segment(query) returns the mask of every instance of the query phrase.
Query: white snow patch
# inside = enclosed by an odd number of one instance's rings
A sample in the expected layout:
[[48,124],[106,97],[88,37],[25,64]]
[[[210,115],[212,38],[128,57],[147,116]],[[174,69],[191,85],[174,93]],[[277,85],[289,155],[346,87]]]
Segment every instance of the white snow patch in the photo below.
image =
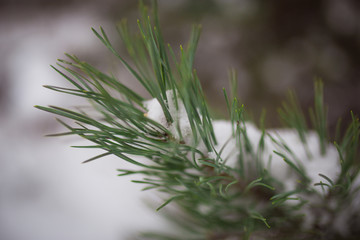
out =
[[[192,131],[186,110],[184,105],[182,101],[178,100],[178,108],[176,108],[176,103],[172,91],[168,90],[166,93],[168,102],[167,103],[169,112],[173,119],[173,123],[168,123],[162,108],[159,102],[156,98],[144,102],[144,107],[148,110],[147,117],[159,123],[170,131],[175,138],[179,140],[183,140],[185,143],[190,144],[193,142]],[[180,139],[180,134],[178,130],[178,126],[181,132],[182,139]]]
[[[306,147],[302,142],[297,132],[292,129],[273,129],[267,131],[276,141],[287,146],[291,150],[291,154],[274,142],[269,136],[265,135],[264,140],[265,146],[262,158],[264,167],[269,166],[270,173],[281,182],[283,182],[285,187],[285,191],[289,191],[295,189],[298,180],[298,176],[284,160],[283,158],[273,152],[276,151],[283,153],[296,164],[301,165],[304,169],[311,181],[311,185],[321,182],[327,181],[318,174],[323,174],[334,181],[340,173],[340,169],[338,155],[336,148],[330,144],[326,146],[326,153],[322,155],[320,149],[320,141],[316,132],[311,131],[306,134]],[[174,123],[168,123],[161,106],[157,99],[152,99],[144,102],[144,106],[148,110],[147,117],[159,123],[169,130],[175,138],[180,139],[180,135],[177,129],[177,125],[179,125],[183,139],[186,144],[193,144],[193,135],[185,107],[181,100],[178,100],[178,110],[175,106],[175,100],[173,96],[173,91],[166,91],[168,102],[168,108],[170,113],[174,120]],[[220,154],[222,160],[226,161],[227,166],[235,167],[237,162],[239,151],[232,133],[232,125],[230,121],[221,120],[213,121],[214,132],[218,143],[214,147],[214,151]],[[251,144],[254,154],[258,153],[259,144],[262,133],[253,123],[247,122],[242,127],[246,129],[247,136]],[[207,152],[209,156],[217,157],[214,152]],[[249,155],[245,157],[251,162],[253,156]],[[317,190],[321,191],[321,187],[316,187]]]
[[[310,187],[319,192],[320,195],[308,195],[298,194],[299,197],[310,202],[310,204],[305,206],[300,210],[305,216],[303,228],[311,228],[315,223],[325,225],[332,222],[331,216],[326,211],[314,213],[311,206],[318,204],[322,204],[322,198],[318,197],[328,189],[314,184],[322,182],[328,184],[327,180],[318,174],[321,174],[336,182],[341,170],[338,152],[333,144],[327,144],[325,153],[321,154],[321,143],[318,134],[314,131],[307,132],[305,136],[305,143],[302,142],[298,133],[295,129],[272,129],[266,130],[265,134],[251,122],[246,122],[240,126],[246,130],[247,137],[252,148],[252,153],[247,153],[244,150],[245,158],[245,166],[249,164],[260,151],[259,144],[263,136],[264,144],[264,148],[262,152],[261,162],[273,177],[283,184],[283,192],[291,191],[296,189],[301,179],[294,169],[280,156],[273,151],[276,151],[283,154],[298,167],[303,169],[310,181]],[[148,110],[147,116],[166,127],[176,138],[180,138],[175,124],[179,124],[182,135],[186,144],[192,145],[194,141],[186,110],[182,102],[178,100],[179,108],[175,109],[175,101],[171,91],[167,92],[169,111],[175,123],[169,124],[157,99],[153,99],[143,103]],[[216,159],[220,155],[220,161],[224,161],[229,167],[238,167],[238,156],[240,152],[239,148],[233,135],[233,127],[231,121],[219,120],[214,120],[212,123],[217,142],[212,151],[208,152],[201,142],[196,147],[210,158]],[[342,223],[341,225],[336,219],[334,229],[339,233],[345,235],[348,231],[348,226],[345,226],[349,221],[348,217],[353,210],[359,211],[360,193],[357,193],[356,199],[350,206],[346,207],[338,217]],[[337,205],[337,201],[327,202],[328,207],[333,208]],[[360,177],[358,177],[357,182],[354,186],[360,186]],[[296,204],[298,201],[289,201],[289,204]],[[244,138],[241,143],[244,144]]]
[[[327,181],[318,174],[322,174],[328,177],[334,181],[340,173],[340,167],[337,150],[333,145],[329,144],[326,147],[326,151],[324,155],[321,154],[320,147],[320,141],[316,132],[312,131],[308,132],[305,137],[306,139],[306,144],[302,143],[298,134],[294,129],[276,129],[268,131],[278,142],[282,141],[292,152],[292,154],[285,154],[288,156],[294,155],[299,162],[304,168],[307,175],[310,179],[312,185],[321,181],[325,182]],[[272,155],[271,173],[282,181],[291,181],[292,184],[286,184],[286,190],[292,190],[295,186],[297,179],[295,174],[291,173],[289,165],[279,156],[273,153],[274,150],[284,152],[284,150],[279,149],[279,147],[268,138],[267,139],[269,148],[267,153]],[[321,191],[321,187],[317,187],[317,190]],[[289,173],[284,175],[284,170]],[[307,150],[311,154],[307,155]]]

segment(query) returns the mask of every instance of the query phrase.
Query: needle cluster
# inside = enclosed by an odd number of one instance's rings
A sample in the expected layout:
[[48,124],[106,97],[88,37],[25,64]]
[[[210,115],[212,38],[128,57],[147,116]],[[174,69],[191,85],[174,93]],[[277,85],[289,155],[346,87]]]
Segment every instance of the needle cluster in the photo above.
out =
[[[87,99],[97,114],[80,109],[69,109],[53,106],[35,106],[40,109],[67,119],[73,120],[74,124],[68,124],[63,120],[57,119],[68,131],[50,136],[77,135],[87,140],[91,145],[77,147],[102,149],[103,153],[84,162],[88,162],[109,155],[113,155],[138,167],[137,170],[119,169],[119,176],[132,175],[139,177],[132,182],[144,184],[144,190],[155,190],[167,197],[157,210],[170,208],[169,219],[185,230],[181,233],[170,235],[158,233],[145,233],[146,239],[344,239],[357,236],[360,219],[359,207],[355,204],[359,199],[359,119],[351,112],[352,121],[344,134],[337,134],[336,142],[329,138],[326,119],[327,109],[323,100],[323,87],[321,81],[315,81],[315,103],[309,114],[312,125],[308,126],[305,115],[300,108],[294,93],[290,93],[288,99],[279,110],[279,115],[286,128],[282,130],[259,128],[246,120],[246,109],[234,95],[236,91],[232,91],[231,97],[223,90],[229,117],[228,121],[215,120],[211,117],[199,79],[193,67],[195,52],[199,39],[201,26],[194,26],[187,45],[176,50],[165,44],[161,34],[156,5],[154,1],[152,18],[147,7],[140,3],[141,17],[138,21],[138,33],[129,32],[125,19],[116,27],[132,61],[125,60],[115,48],[102,28],[92,31],[99,39],[117,58],[146,90],[153,99],[147,100],[125,85],[113,75],[105,73],[72,55],[66,54],[68,60],[60,60],[54,69],[72,84],[72,88],[45,86],[51,90]],[[236,88],[236,76],[232,72],[232,89]]]

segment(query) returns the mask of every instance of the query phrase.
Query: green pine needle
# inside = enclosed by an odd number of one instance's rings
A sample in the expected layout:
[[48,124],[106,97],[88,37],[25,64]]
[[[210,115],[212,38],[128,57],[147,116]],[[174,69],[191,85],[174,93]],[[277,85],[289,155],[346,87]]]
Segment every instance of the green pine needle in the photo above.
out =
[[[220,141],[216,138],[211,114],[194,65],[197,46],[200,38],[201,25],[194,25],[187,44],[176,49],[165,43],[162,36],[156,7],[157,3],[153,1],[153,12],[141,2],[137,33],[131,33],[124,19],[117,26],[117,30],[128,52],[131,60],[126,60],[114,47],[103,28],[92,29],[93,33],[145,89],[151,97],[157,100],[164,114],[166,121],[164,125],[148,117],[144,98],[117,79],[110,73],[106,73],[70,54],[66,54],[66,60],[58,60],[57,66],[50,66],[69,83],[72,87],[43,86],[49,90],[87,99],[92,107],[92,111],[78,108],[70,109],[54,106],[34,106],[39,109],[58,116],[58,120],[67,131],[47,136],[61,136],[76,135],[86,140],[89,144],[73,147],[80,148],[102,149],[102,153],[83,162],[86,163],[111,155],[137,166],[136,170],[118,169],[118,176],[132,175],[141,178],[131,181],[145,186],[142,190],[154,190],[166,195],[165,200],[156,210],[168,210],[169,203],[181,212],[181,216],[169,217],[171,221],[185,229],[191,235],[170,236],[154,233],[144,234],[151,239],[240,239],[264,238],[263,234],[267,233],[275,239],[301,239],[302,234],[316,235],[320,228],[304,230],[299,227],[302,219],[299,215],[302,208],[313,209],[330,215],[335,214],[326,201],[319,205],[318,200],[335,199],[339,209],[352,198],[359,189],[354,183],[360,171],[359,160],[359,149],[360,123],[358,117],[351,112],[352,121],[343,135],[340,131],[340,120],[337,128],[334,146],[337,150],[341,170],[340,175],[335,179],[320,173],[321,181],[310,186],[311,179],[306,171],[306,161],[301,161],[287,142],[278,135],[274,136],[265,130],[265,110],[260,119],[260,139],[255,143],[251,140],[246,115],[246,109],[237,96],[237,74],[235,70],[230,71],[230,94],[223,90],[226,105],[233,134],[222,146],[217,146]],[[311,129],[306,122],[307,117],[302,110],[294,92],[290,92],[287,100],[278,111],[280,118],[285,125],[295,130],[306,151],[308,158],[312,157],[307,140],[308,133]],[[315,83],[314,107],[308,110],[312,125],[319,138],[321,155],[325,155],[330,145],[328,136],[327,109],[324,102],[323,83],[319,79]],[[288,191],[269,170],[274,157],[279,157],[284,160],[289,168],[300,180],[295,189]],[[177,114],[183,105],[191,130],[192,142],[186,142]],[[228,164],[229,156],[222,156],[232,140],[236,146],[236,164]],[[278,149],[266,156],[269,142]],[[323,194],[318,193],[314,186],[322,188]],[[67,123],[61,119],[71,120],[74,124]],[[333,231],[323,225],[324,231]],[[311,199],[315,199],[316,204],[311,203]],[[172,102],[175,106],[175,110],[171,107]],[[173,127],[174,131],[169,130],[169,126]]]

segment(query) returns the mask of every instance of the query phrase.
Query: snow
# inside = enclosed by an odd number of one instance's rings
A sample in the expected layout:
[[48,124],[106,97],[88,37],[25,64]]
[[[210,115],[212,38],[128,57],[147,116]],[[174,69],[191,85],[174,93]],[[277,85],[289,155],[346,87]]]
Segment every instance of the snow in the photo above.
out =
[[[269,170],[272,175],[285,185],[284,191],[294,190],[299,180],[297,176],[283,158],[273,152],[275,151],[286,154],[293,162],[302,166],[310,180],[312,185],[321,181],[325,182],[327,181],[318,174],[322,174],[335,181],[340,173],[340,168],[337,150],[332,144],[328,144],[324,155],[321,154],[320,147],[320,141],[316,132],[310,130],[306,135],[306,147],[301,141],[297,132],[292,129],[270,129],[265,132],[270,135],[273,139],[281,145],[277,144],[267,135],[264,136],[265,147],[262,158],[263,166],[269,166]],[[190,125],[184,105],[179,99],[178,101],[179,107],[176,109],[172,91],[167,91],[168,105],[170,114],[175,119],[171,125],[167,122],[160,104],[157,99],[148,100],[144,104],[148,111],[146,115],[153,120],[163,125],[179,140],[179,134],[175,125],[179,124],[185,143],[192,144],[192,134]],[[228,165],[232,167],[236,166],[239,151],[232,133],[232,126],[230,121],[220,120],[214,120],[213,125],[214,131],[218,144],[214,146],[214,151],[206,154],[214,157],[217,155],[213,152],[220,154],[221,158]],[[257,153],[262,133],[255,125],[250,122],[246,122],[242,127],[246,129],[247,136],[253,149],[253,153]],[[285,151],[281,144],[286,145],[291,151],[291,153]],[[252,161],[252,157],[249,153],[247,156],[248,161]],[[315,189],[322,191],[320,186]]]
[[[319,174],[323,174],[335,182],[340,173],[340,163],[338,153],[333,144],[327,144],[325,154],[321,154],[321,150],[320,141],[318,135],[315,131],[308,131],[305,136],[305,143],[302,142],[296,130],[292,129],[270,129],[265,130],[264,141],[264,148],[262,152],[261,162],[268,170],[271,175],[283,184],[283,192],[295,190],[300,180],[299,175],[286,163],[282,157],[274,153],[274,151],[280,152],[286,156],[295,164],[304,170],[310,181],[309,186],[320,194],[311,195],[297,194],[297,197],[307,200],[311,203],[301,208],[300,213],[305,214],[305,220],[302,227],[308,229],[316,223],[325,225],[332,221],[328,212],[324,211],[318,213],[314,213],[311,208],[311,204],[323,204],[321,196],[327,192],[320,186],[316,186],[313,184],[322,182],[327,183],[326,179],[322,178]],[[187,144],[191,144],[192,135],[190,126],[183,103],[179,100],[179,111],[174,106],[174,100],[172,94],[168,90],[167,94],[169,101],[169,111],[175,120],[173,124],[168,124],[158,101],[155,98],[144,103],[148,111],[147,116],[166,127],[177,139],[179,136],[174,125],[179,123],[182,133]],[[220,160],[231,167],[237,167],[239,148],[233,135],[233,127],[231,121],[219,120],[213,120],[213,127],[217,142],[212,151],[205,153],[211,158],[217,158],[220,154]],[[254,157],[259,153],[259,143],[263,134],[252,122],[246,122],[240,126],[246,130],[246,133],[252,147],[252,153],[245,153],[245,165],[249,165],[250,161],[254,161]],[[344,214],[339,216],[343,221],[342,225],[337,225],[339,233],[346,233],[347,225],[346,227],[347,217],[351,214]],[[298,201],[288,201],[288,204],[296,204]],[[356,208],[353,206],[345,211],[348,212]],[[197,146],[199,150],[204,151],[201,147]],[[333,202],[332,205],[337,204]]]
[[[340,162],[336,148],[330,144],[327,145],[325,154],[322,156],[320,149],[320,141],[317,132],[311,131],[306,134],[306,143],[310,156],[307,155],[304,144],[301,141],[296,131],[291,129],[276,129],[267,131],[278,141],[281,139],[291,150],[296,157],[300,162],[311,181],[310,185],[317,183],[326,181],[325,179],[319,176],[320,173],[328,177],[334,181],[340,173]],[[271,171],[273,175],[278,177],[282,181],[292,181],[292,184],[287,184],[286,190],[292,190],[295,186],[297,180],[295,175],[290,173],[285,176],[282,172],[285,166],[288,170],[289,166],[283,161],[283,159],[276,154],[272,154],[273,158],[271,167]],[[278,150],[273,142],[267,145],[271,145],[269,151]]]
[[[310,186],[316,183],[327,181],[318,175],[321,173],[334,181],[340,173],[340,168],[337,150],[331,143],[327,146],[325,155],[321,155],[320,146],[320,142],[316,133],[312,131],[306,135],[306,140],[311,157],[309,158],[301,141],[296,131],[291,129],[274,129],[265,131],[269,134],[277,141],[283,141],[290,148],[292,152],[300,162],[311,181]],[[274,151],[283,152],[285,151],[273,142],[269,136],[265,135],[264,139],[265,147],[262,158],[263,162],[263,166],[270,166],[269,172],[278,180],[285,184],[285,191],[295,190],[298,179],[289,166],[280,156],[274,153]],[[236,163],[237,159],[236,143],[234,139],[228,140],[232,135],[231,123],[224,121],[214,121],[213,123],[215,134],[219,144],[215,146],[216,152],[220,150],[227,141],[227,144],[222,153],[222,157],[228,158],[228,165],[234,167]],[[248,138],[253,148],[253,152],[258,153],[259,143],[262,133],[253,123],[246,123],[246,130]],[[247,156],[249,162],[252,156]]]
[[[184,104],[180,101],[178,101],[178,110],[176,107],[176,103],[172,91],[168,90],[166,93],[168,101],[167,103],[170,115],[173,117],[174,123],[168,123],[165,116],[161,106],[159,102],[156,98],[144,102],[145,108],[149,110],[146,114],[147,117],[159,123],[168,129],[177,140],[183,140],[185,143],[190,144],[193,142],[192,132],[189,120],[187,116],[186,110]],[[178,125],[181,132],[182,139],[180,139],[180,135],[178,129]]]
[[[85,104],[79,99],[57,94],[42,87],[43,84],[63,86],[67,83],[60,75],[50,68],[49,64],[55,62],[57,58],[63,57],[63,51],[85,55],[92,49],[91,53],[100,59],[96,49],[103,49],[101,43],[93,34],[90,29],[95,24],[108,25],[96,14],[96,10],[92,11],[77,9],[67,10],[63,12],[49,12],[49,17],[40,15],[32,18],[24,17],[22,22],[18,15],[9,20],[1,14],[0,28],[4,34],[0,36],[0,51],[5,61],[0,69],[2,78],[8,81],[5,99],[6,109],[0,115],[0,239],[33,240],[53,240],[68,239],[107,240],[124,239],[131,234],[136,235],[139,231],[168,229],[165,221],[155,209],[147,206],[143,201],[144,197],[147,201],[154,194],[140,191],[143,186],[129,182],[135,177],[118,177],[116,168],[127,168],[124,162],[115,157],[87,164],[80,164],[83,161],[100,153],[96,151],[69,148],[70,145],[84,145],[88,142],[74,142],[74,139],[63,138],[50,139],[42,136],[46,134],[65,131],[56,122],[53,115],[42,112],[34,108],[35,104],[44,105],[71,106]],[[156,205],[161,203],[157,198]]]

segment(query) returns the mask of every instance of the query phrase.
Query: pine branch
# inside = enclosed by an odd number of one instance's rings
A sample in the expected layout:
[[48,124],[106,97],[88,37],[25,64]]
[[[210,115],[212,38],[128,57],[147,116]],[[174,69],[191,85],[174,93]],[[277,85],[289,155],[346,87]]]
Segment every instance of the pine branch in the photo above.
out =
[[[290,91],[288,99],[279,110],[279,116],[286,126],[292,128],[303,147],[299,150],[298,145],[285,134],[265,129],[265,111],[260,120],[261,130],[246,120],[246,109],[237,97],[237,79],[235,70],[230,73],[231,91],[230,98],[224,88],[223,92],[230,121],[221,124],[212,118],[194,66],[195,52],[200,39],[201,26],[194,25],[187,45],[177,50],[165,44],[161,33],[155,0],[152,15],[144,4],[140,4],[141,17],[138,21],[138,34],[130,33],[125,19],[117,26],[117,30],[130,56],[130,61],[125,60],[114,48],[103,28],[93,33],[146,90],[153,99],[147,101],[135,91],[124,85],[111,74],[104,73],[73,55],[66,54],[67,60],[59,60],[57,66],[52,68],[73,86],[71,87],[44,86],[50,90],[87,99],[97,114],[80,109],[67,109],[55,106],[35,106],[39,109],[73,121],[74,125],[58,120],[67,130],[50,136],[78,135],[92,144],[74,147],[100,149],[104,152],[83,162],[90,162],[109,155],[113,155],[136,166],[136,170],[118,169],[119,176],[133,175],[140,178],[131,182],[144,185],[143,190],[154,190],[164,194],[165,200],[156,210],[169,210],[173,205],[181,214],[180,218],[169,215],[169,219],[189,233],[185,239],[223,239],[227,238],[248,239],[252,237],[274,236],[278,239],[293,239],[314,238],[326,232],[333,233],[333,218],[320,226],[302,227],[307,220],[303,213],[310,213],[315,219],[330,215],[336,216],[347,210],[347,205],[356,198],[359,187],[357,181],[359,173],[359,146],[360,126],[359,119],[351,112],[352,122],[343,136],[338,132],[335,144],[329,144],[326,115],[327,111],[323,98],[323,83],[315,81],[315,106],[309,111],[313,127],[317,135],[320,154],[309,144],[312,131],[306,124],[306,118],[294,93]],[[149,232],[146,237],[156,239],[184,239],[185,235],[171,236]],[[338,176],[330,173],[323,165],[338,167]],[[313,170],[314,163],[318,163],[319,172]],[[331,201],[337,203],[337,209],[332,208]],[[337,155],[331,155],[337,149]]]

